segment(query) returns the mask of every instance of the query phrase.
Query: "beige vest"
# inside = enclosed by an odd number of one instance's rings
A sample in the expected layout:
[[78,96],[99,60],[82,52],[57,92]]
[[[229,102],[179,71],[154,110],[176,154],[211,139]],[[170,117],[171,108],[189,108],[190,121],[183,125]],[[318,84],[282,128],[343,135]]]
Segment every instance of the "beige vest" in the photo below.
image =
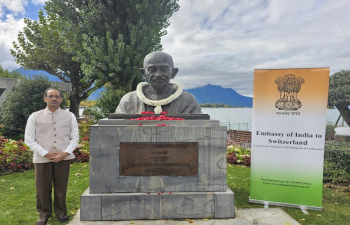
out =
[[[71,112],[66,111],[59,108],[56,112],[52,113],[49,109],[45,108],[45,109],[33,113],[35,119],[36,127],[36,131],[35,136],[36,140],[45,150],[50,151],[60,151],[64,152],[70,141],[71,126],[71,122],[72,118]],[[43,163],[50,162],[50,160],[46,158],[42,157],[38,154],[34,153],[33,162],[36,163]],[[74,154],[70,154],[63,160],[69,160],[75,158]]]

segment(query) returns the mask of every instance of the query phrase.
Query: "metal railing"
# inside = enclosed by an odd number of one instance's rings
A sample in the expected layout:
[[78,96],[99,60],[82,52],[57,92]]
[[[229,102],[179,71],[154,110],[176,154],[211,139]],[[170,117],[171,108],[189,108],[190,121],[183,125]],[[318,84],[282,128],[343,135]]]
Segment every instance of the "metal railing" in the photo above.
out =
[[220,122],[221,127],[222,126],[226,126],[227,128],[227,130],[237,130],[248,131],[252,131],[252,124],[251,122],[245,123],[236,123],[224,122]]

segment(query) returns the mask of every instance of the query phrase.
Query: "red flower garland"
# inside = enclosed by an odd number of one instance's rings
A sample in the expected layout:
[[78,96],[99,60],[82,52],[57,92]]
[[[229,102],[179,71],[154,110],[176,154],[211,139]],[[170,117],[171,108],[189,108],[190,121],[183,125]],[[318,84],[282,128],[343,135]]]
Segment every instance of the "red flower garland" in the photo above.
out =
[[[185,119],[177,117],[168,117],[164,115],[168,115],[169,114],[165,111],[160,113],[163,115],[157,116],[149,116],[139,117],[134,119],[134,118],[129,119],[132,120],[160,120],[158,121],[163,120],[185,120]],[[154,114],[154,112],[143,112],[140,114]],[[160,125],[163,126],[167,126],[165,125]]]

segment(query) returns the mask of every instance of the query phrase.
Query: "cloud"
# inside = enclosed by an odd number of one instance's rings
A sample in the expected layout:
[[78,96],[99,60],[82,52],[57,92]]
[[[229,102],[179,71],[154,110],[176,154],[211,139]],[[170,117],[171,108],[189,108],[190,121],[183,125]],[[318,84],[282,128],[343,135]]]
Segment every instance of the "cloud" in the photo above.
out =
[[35,5],[44,5],[47,0],[32,0],[31,2]]
[[6,13],[6,11],[10,11],[11,13],[16,15],[20,13],[23,14],[24,14],[25,10],[25,5],[27,5],[27,1],[25,0],[0,0],[0,17],[3,17]]
[[12,48],[12,42],[17,39],[18,32],[23,29],[24,25],[24,19],[16,19],[13,15],[7,14],[6,17],[4,21],[0,20],[0,32],[1,36],[0,41],[0,64],[1,64],[3,68],[10,70],[10,71],[19,67],[15,62],[14,59],[10,53],[10,49]]
[[[350,35],[350,25],[348,27],[350,2],[338,0],[240,0],[179,0],[180,10],[169,19],[171,24],[167,29],[168,34],[162,38],[162,44],[165,51],[172,55],[179,72],[175,80],[183,83],[186,89],[212,84],[234,89],[241,94],[251,96],[253,92],[253,77],[255,68],[289,68],[312,67],[330,67],[332,74],[343,69],[350,70],[350,45],[348,44]],[[18,31],[23,29],[24,25],[22,17],[37,18],[37,10],[43,7],[45,0],[0,0],[0,53],[0,62],[3,67],[9,69],[18,68],[9,52],[13,41],[17,39]]]
[[24,17],[31,18],[37,15],[37,11],[41,7],[36,5],[43,5],[46,0],[35,0],[31,1],[23,0],[0,0],[0,53],[0,63],[3,68],[10,70],[16,69],[20,67],[15,61],[14,57],[10,53],[10,49],[13,48],[12,42],[17,40],[18,32],[24,28]]
[[332,73],[337,72],[342,69],[349,69],[350,56],[350,47],[348,43],[350,35],[350,28],[347,23],[350,19],[350,2],[325,0],[321,1],[317,0],[306,1],[302,0],[279,0],[263,1],[249,0],[233,1],[225,0],[219,1],[179,0],[180,10],[171,17],[167,35],[162,38],[163,49],[174,57],[175,64],[180,70],[175,80],[182,82],[187,89],[205,85],[209,83],[234,89],[241,94],[252,96],[254,68],[330,67]]

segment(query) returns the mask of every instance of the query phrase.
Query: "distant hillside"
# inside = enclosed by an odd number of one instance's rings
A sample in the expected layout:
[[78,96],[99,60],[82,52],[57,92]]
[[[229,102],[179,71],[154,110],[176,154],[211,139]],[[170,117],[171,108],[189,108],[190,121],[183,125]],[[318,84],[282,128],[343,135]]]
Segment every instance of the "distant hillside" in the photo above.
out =
[[[20,69],[16,69],[15,71],[19,72],[23,75],[27,76],[28,77],[30,75],[40,75],[40,74],[47,77],[50,81],[58,82],[62,82],[62,80],[61,80],[57,77],[48,73],[45,71],[44,71],[26,70],[22,68],[18,68]],[[95,100],[99,97],[101,92],[104,90],[103,87],[94,92],[89,96],[87,100]]]
[[102,94],[100,93],[104,91],[104,87],[102,87],[98,89],[91,94],[90,95],[87,99],[88,100],[97,100],[100,96]]
[[24,75],[28,77],[30,75],[41,75],[39,74],[46,76],[51,81],[58,82],[62,82],[62,80],[61,80],[57,77],[48,73],[45,71],[26,70],[22,68],[18,68],[20,69],[16,69],[15,71],[19,72],[23,75]]
[[[252,107],[252,97],[248,97],[240,95],[234,90],[230,88],[224,88],[220,86],[212,85],[208,84],[208,85],[201,87],[186,90],[195,96],[199,104],[212,103],[219,103],[237,107]],[[44,71],[27,70],[20,68],[15,70],[26,76],[32,75],[36,75],[41,74],[48,77],[49,80],[52,81],[62,82],[60,79]],[[88,98],[88,100],[95,100],[99,98],[100,94],[104,89],[103,87],[91,94]]]
[[226,104],[231,106],[252,107],[252,97],[249,97],[243,96],[239,94],[234,90],[230,88],[224,88],[220,86],[212,85],[208,84],[208,85],[201,87],[185,90],[187,91],[194,95],[199,103],[199,104],[212,103],[217,103]]

